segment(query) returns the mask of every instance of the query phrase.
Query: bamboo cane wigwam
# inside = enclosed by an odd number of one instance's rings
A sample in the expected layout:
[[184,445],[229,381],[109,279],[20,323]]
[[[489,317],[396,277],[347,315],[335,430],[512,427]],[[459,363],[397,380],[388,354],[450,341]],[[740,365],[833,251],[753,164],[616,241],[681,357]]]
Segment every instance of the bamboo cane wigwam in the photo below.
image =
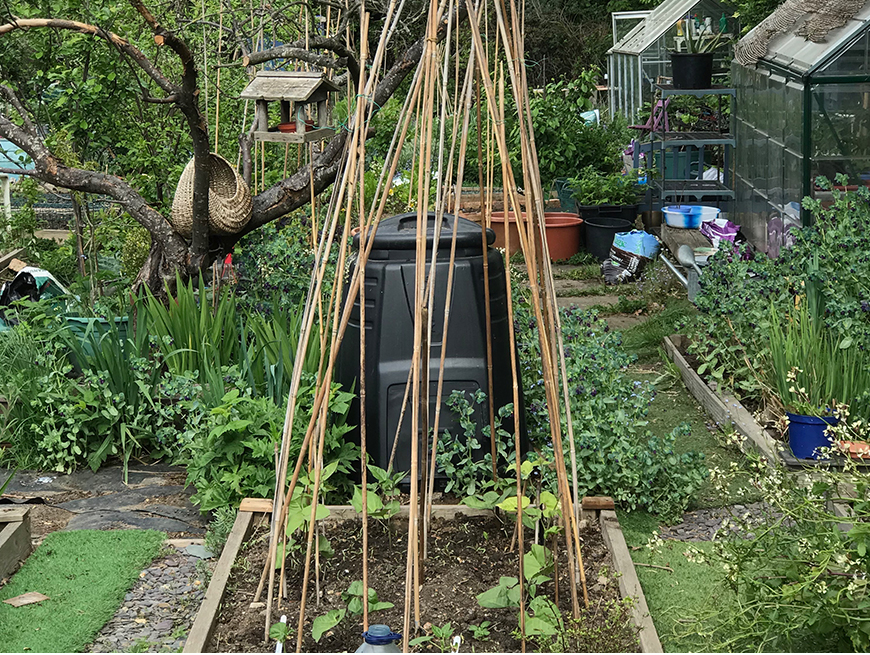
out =
[[[507,206],[516,216],[520,246],[531,281],[531,301],[539,333],[543,375],[550,417],[568,566],[581,577],[584,600],[588,606],[577,525],[576,474],[572,483],[563,455],[561,401],[568,412],[564,360],[555,290],[543,230],[543,198],[535,149],[523,60],[522,16],[514,0],[495,0],[495,58],[482,38],[479,24],[484,5],[468,0],[431,0],[423,49],[375,195],[368,200],[364,195],[365,140],[369,123],[377,107],[374,100],[382,75],[381,67],[391,34],[401,19],[404,4],[390,0],[385,24],[370,69],[362,71],[345,151],[329,207],[329,217],[316,248],[316,262],[303,315],[303,329],[288,398],[282,442],[278,458],[278,477],[269,550],[267,607],[265,631],[268,636],[275,593],[276,564],[283,577],[283,561],[277,561],[278,546],[286,534],[287,507],[300,478],[302,464],[309,461],[312,502],[296,648],[301,651],[317,500],[319,493],[330,388],[337,355],[355,300],[360,299],[363,273],[399,162],[411,121],[418,115],[414,139],[417,224],[414,314],[414,351],[406,391],[411,400],[411,434],[428,433],[428,400],[433,382],[429,379],[436,252],[427,271],[426,259],[428,216],[433,209],[439,219],[446,213],[449,200],[460,198],[469,126],[473,111],[478,118],[478,136],[487,131],[488,180],[492,179],[491,163],[500,156]],[[434,441],[431,454],[419,437],[412,440],[403,648],[407,651],[415,628],[427,619],[421,614],[419,590],[425,582],[421,565],[432,498],[432,477],[438,441]],[[325,350],[310,422],[303,434],[293,434],[293,419],[306,349],[319,307],[331,320],[331,341]],[[346,280],[340,275],[323,308],[323,282],[330,253],[337,244],[340,271],[348,257],[346,240],[335,241],[341,220],[345,234],[350,231],[353,207],[359,211],[360,252]],[[509,161],[504,123],[506,78],[516,107],[522,154],[519,180]],[[522,516],[519,434],[519,402],[514,403],[516,481],[519,527]],[[468,53],[452,52],[452,37],[467,24],[473,39]],[[456,133],[448,145],[444,128],[448,119],[463,127],[457,148]],[[368,16],[363,2],[360,8],[361,42],[366,43]],[[481,199],[483,228],[489,223],[492,199]],[[429,196],[434,169],[442,183],[435,199]],[[518,569],[522,585],[523,531],[519,529]],[[567,420],[572,470],[576,471],[570,415]],[[576,585],[570,585],[574,616],[580,612]],[[301,443],[297,461],[289,461],[290,442]],[[516,401],[520,383],[517,361],[512,362]],[[450,316],[445,306],[443,334],[438,336],[446,342]],[[457,240],[454,228],[450,256],[451,269]],[[526,189],[523,208],[516,188]],[[437,407],[443,390],[439,375]],[[477,89],[479,100],[475,108],[472,91]],[[465,55],[466,69],[460,71],[461,55]],[[365,358],[365,344],[361,339],[360,351]],[[423,472],[429,457],[433,467]],[[436,144],[435,125],[441,125]],[[482,161],[478,179],[484,180]],[[436,233],[432,249],[441,241]],[[451,98],[449,80],[455,79]],[[422,476],[422,496],[417,482]]]

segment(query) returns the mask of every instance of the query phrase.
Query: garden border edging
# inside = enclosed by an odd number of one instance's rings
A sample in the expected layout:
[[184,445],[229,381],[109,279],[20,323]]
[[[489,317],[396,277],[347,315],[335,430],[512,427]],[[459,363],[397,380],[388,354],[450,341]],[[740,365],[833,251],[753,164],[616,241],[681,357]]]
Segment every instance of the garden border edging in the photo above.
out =
[[616,514],[614,510],[600,510],[599,520],[603,539],[611,554],[615,569],[619,575],[619,590],[623,599],[631,597],[635,601],[631,610],[634,622],[639,628],[638,634],[641,652],[646,653],[662,653],[663,649],[654,624],[627,545]]
[[[253,529],[255,515],[272,513],[261,511],[244,511],[240,509],[217,564],[184,646],[183,653],[207,653],[213,635],[232,568],[243,545]],[[633,621],[638,627],[641,653],[659,653],[663,651],[615,511],[602,509],[597,511],[603,540],[611,555],[614,567],[619,575],[619,589],[622,599],[630,597],[635,600],[632,610]],[[432,505],[432,516],[451,520],[461,516],[468,517],[489,515],[493,510],[472,508],[461,505]],[[324,520],[341,520],[360,516],[350,505],[344,506],[329,506],[331,515]],[[402,506],[405,515],[410,507]],[[398,517],[404,513],[400,510]]]
[[683,382],[691,394],[704,408],[708,415],[722,425],[731,424],[736,431],[747,438],[755,449],[772,462],[781,460],[778,454],[779,446],[758,423],[749,411],[735,398],[721,393],[707,384],[689,364],[680,351],[679,347],[683,339],[682,335],[672,335],[664,338],[665,351],[680,371]]

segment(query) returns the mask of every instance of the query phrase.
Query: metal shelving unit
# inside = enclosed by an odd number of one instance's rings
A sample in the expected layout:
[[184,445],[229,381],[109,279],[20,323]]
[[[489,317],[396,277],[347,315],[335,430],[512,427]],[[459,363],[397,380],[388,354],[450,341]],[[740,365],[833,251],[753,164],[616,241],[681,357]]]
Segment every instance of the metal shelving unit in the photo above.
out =
[[[676,201],[689,200],[697,203],[704,198],[715,197],[721,205],[735,198],[733,181],[731,177],[731,158],[736,142],[731,131],[667,131],[659,130],[651,132],[648,146],[650,162],[654,164],[657,173],[648,186],[647,204],[651,210]],[[678,154],[683,147],[688,149],[685,169],[689,169],[695,162],[694,157],[697,152],[698,178],[702,177],[707,147],[723,147],[723,165],[720,170],[724,181],[696,179],[687,174],[675,177],[667,175],[666,158],[672,157],[676,169],[680,168]],[[722,116],[722,97],[735,95],[735,88],[717,86],[707,89],[676,89],[672,85],[656,84],[662,99],[679,95],[702,96],[717,96],[717,118]]]

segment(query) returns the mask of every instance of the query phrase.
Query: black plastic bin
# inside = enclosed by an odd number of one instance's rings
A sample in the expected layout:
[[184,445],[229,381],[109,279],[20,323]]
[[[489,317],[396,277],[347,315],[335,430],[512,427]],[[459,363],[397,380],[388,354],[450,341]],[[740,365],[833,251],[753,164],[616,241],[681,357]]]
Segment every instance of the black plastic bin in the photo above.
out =
[[[384,219],[378,227],[365,271],[366,323],[366,391],[367,449],[376,465],[386,469],[400,416],[405,387],[412,361],[415,284],[416,212]],[[486,393],[488,387],[482,246],[480,225],[466,219],[445,215],[438,249],[430,363],[430,430],[434,422],[451,241],[454,221],[459,221],[439,431],[443,435],[444,429],[459,438],[465,437],[457,419],[445,402],[453,390],[462,390],[471,394],[479,389]],[[513,393],[505,271],[501,254],[487,247],[490,284],[494,406],[496,410],[513,402]],[[359,388],[359,307],[356,300],[336,364],[336,380],[346,388]],[[396,451],[394,471],[410,470],[411,432],[411,400],[409,396]],[[479,432],[488,424],[488,405],[472,403],[480,448],[477,455],[480,460],[490,449],[489,440]],[[431,259],[436,215],[430,212],[428,219],[427,268]],[[348,424],[359,425],[359,400],[357,395],[351,406]],[[520,397],[521,441],[524,450],[528,447],[521,393]],[[359,443],[359,428],[348,433],[347,438]],[[512,419],[502,426],[512,433]],[[354,237],[353,248],[358,251],[359,237]],[[493,243],[495,235],[489,230],[488,243]]]
[[604,261],[609,255],[614,238],[617,233],[631,230],[634,224],[626,219],[604,216],[600,216],[590,219],[584,219],[584,224],[586,239],[586,250],[600,261]]

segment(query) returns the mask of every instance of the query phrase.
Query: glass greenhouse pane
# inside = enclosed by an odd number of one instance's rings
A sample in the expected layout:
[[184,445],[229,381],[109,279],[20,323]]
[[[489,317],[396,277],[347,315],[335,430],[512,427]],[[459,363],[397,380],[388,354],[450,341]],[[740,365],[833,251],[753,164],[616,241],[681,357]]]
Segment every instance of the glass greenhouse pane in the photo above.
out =
[[870,75],[870,32],[865,32],[857,37],[855,41],[839,54],[836,58],[821,69],[813,76]]
[[814,175],[823,175],[831,179],[838,174],[846,174],[853,185],[870,179],[870,85],[865,84],[849,85],[827,85],[814,87],[812,92],[813,132],[812,146]]

